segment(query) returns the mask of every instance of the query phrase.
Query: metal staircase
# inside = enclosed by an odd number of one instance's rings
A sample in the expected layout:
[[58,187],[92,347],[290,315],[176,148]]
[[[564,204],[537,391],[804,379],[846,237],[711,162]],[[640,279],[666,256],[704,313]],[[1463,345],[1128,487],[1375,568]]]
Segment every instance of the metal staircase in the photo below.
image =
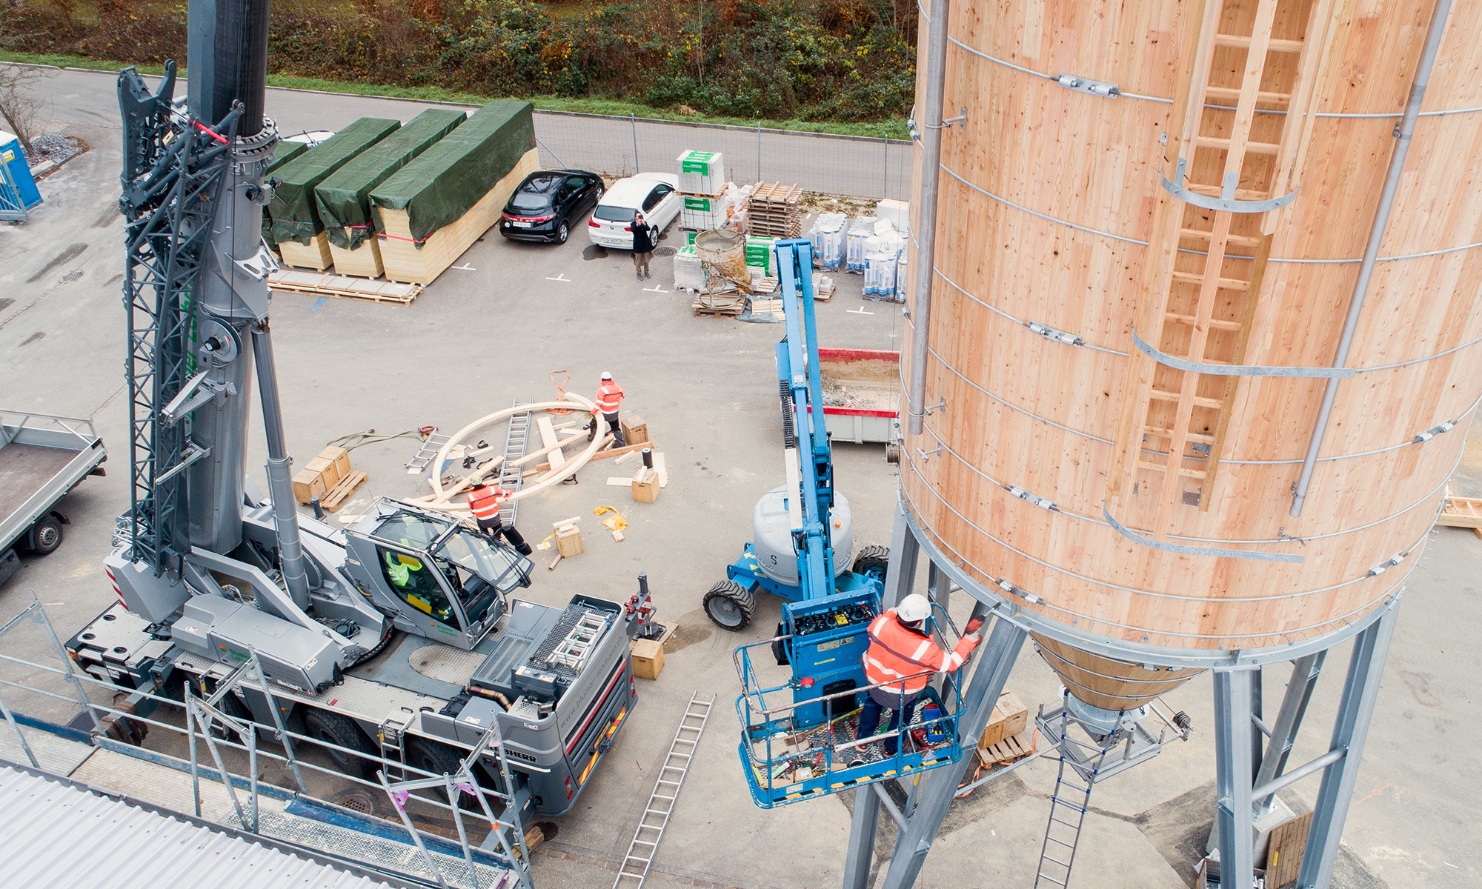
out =
[[683,784],[715,700],[714,696],[702,701],[695,692],[690,699],[641,818],[640,823],[613,884],[613,889],[640,889],[643,885]]
[[1297,153],[1309,126],[1310,68],[1316,61],[1307,32],[1327,21],[1327,1],[1308,4],[1291,0],[1259,0],[1255,3],[1213,0],[1205,8],[1194,65],[1179,97],[1180,112],[1172,127],[1162,196],[1150,245],[1150,275],[1137,327],[1136,374],[1116,484],[1157,504],[1142,517],[1155,537],[1168,533],[1175,505],[1209,509],[1229,411],[1234,401],[1268,257],[1275,212],[1296,197],[1290,181]]
[[[1034,887],[1067,887],[1092,791],[1099,774],[1100,766],[1107,753],[1107,748],[1101,748],[1088,760],[1078,759],[1067,755],[1068,746],[1081,744],[1067,735],[1068,715],[1062,711],[1058,744],[1060,752],[1058,772]],[[1067,778],[1067,771],[1075,778]]]

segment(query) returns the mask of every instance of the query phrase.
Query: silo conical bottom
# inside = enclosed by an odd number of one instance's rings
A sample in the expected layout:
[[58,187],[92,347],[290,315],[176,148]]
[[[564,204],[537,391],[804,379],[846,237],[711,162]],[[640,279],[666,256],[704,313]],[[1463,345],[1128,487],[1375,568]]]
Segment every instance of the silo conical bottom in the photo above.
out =
[[1103,710],[1118,712],[1137,709],[1158,696],[1174,689],[1203,670],[1197,669],[1151,669],[1141,664],[1122,661],[1077,649],[1069,645],[1039,634],[1032,635],[1042,657],[1059,677],[1067,690],[1080,701]]

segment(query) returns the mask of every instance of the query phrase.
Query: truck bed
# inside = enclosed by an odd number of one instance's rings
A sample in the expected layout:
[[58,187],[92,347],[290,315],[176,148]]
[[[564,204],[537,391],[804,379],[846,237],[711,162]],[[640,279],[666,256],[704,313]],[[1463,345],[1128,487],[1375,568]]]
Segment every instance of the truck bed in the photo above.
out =
[[19,511],[36,493],[66,468],[77,455],[75,451],[26,444],[12,443],[0,448],[0,516],[8,516]]
[[0,553],[4,552],[63,496],[106,459],[105,449],[89,420],[5,411],[0,411]]

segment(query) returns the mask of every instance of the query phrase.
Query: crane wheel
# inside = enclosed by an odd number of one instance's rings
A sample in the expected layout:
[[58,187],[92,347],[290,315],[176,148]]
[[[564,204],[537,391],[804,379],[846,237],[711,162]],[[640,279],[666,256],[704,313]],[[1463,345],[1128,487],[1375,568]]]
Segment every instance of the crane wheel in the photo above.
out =
[[755,613],[756,607],[754,595],[751,591],[730,580],[725,580],[714,585],[705,595],[703,599],[704,610],[711,620],[722,628],[733,631],[739,631],[750,622]]
[[337,769],[347,774],[364,778],[373,778],[379,765],[380,752],[354,721],[342,715],[320,710],[310,710],[304,715],[305,734],[315,740],[353,751],[364,755],[357,755],[325,746],[324,751]]
[[[462,765],[464,754],[452,746],[434,741],[417,738],[410,740],[407,751],[407,765],[436,776],[447,775],[453,776],[453,783],[457,785],[457,775]],[[473,795],[461,791],[455,788],[459,806],[466,811],[480,811],[481,807]],[[436,791],[438,797],[446,803],[450,802],[446,790],[439,787]],[[425,776],[415,775],[420,778]]]
[[890,558],[890,551],[888,547],[882,546],[866,546],[861,549],[855,559],[851,569],[853,573],[873,575],[883,583],[887,571]]

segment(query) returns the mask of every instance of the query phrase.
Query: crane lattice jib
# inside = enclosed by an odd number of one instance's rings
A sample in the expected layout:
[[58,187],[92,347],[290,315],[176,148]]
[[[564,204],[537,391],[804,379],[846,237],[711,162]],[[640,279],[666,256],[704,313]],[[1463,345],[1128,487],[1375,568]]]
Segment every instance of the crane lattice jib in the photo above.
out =
[[236,107],[214,128],[192,119],[173,106],[174,67],[171,63],[157,91],[151,93],[132,67],[120,73],[119,98],[124,120],[122,194],[119,205],[126,221],[126,265],[123,297],[129,325],[129,353],[126,372],[130,395],[131,507],[122,531],[131,540],[131,561],[152,565],[157,574],[170,567],[189,546],[182,509],[186,493],[183,469],[202,455],[188,443],[188,421],[167,422],[161,411],[180,391],[193,369],[191,300],[199,277],[219,192],[232,157],[231,150],[242,108]]
[[775,243],[779,284],[786,325],[786,338],[777,345],[777,367],[784,408],[791,420],[792,436],[800,471],[800,491],[788,491],[790,497],[801,496],[802,528],[794,528],[799,559],[799,578],[807,598],[833,594],[833,550],[829,533],[830,513],[833,502],[833,475],[829,441],[825,428],[812,279],[812,243],[806,239],[786,239]]

